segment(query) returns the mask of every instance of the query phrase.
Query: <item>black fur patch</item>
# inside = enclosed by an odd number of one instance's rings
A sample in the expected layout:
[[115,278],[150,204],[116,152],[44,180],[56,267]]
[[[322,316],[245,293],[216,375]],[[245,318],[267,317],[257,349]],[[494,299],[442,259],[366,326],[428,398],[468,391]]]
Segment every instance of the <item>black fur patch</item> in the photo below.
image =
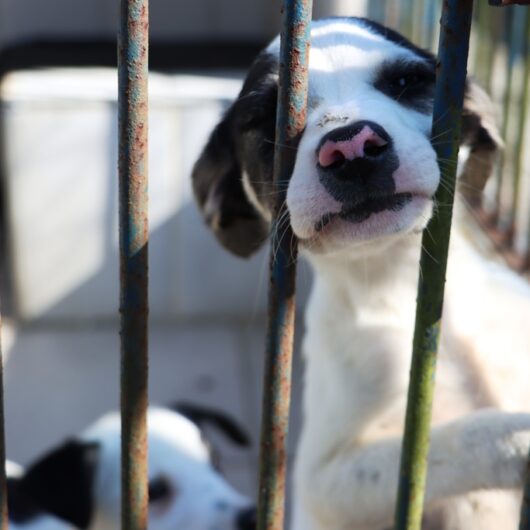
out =
[[374,87],[399,103],[407,107],[426,113],[431,113],[433,101],[436,76],[434,65],[423,61],[412,61],[400,59],[396,61],[384,62],[376,74],[374,82]]
[[362,25],[370,29],[376,34],[380,35],[389,41],[401,47],[411,51],[419,57],[429,62],[434,66],[436,59],[432,53],[417,46],[410,41],[398,32],[370,19],[359,17],[350,17],[354,20],[361,22]]
[[229,440],[235,444],[242,447],[246,447],[250,446],[250,439],[248,433],[231,417],[224,412],[213,408],[184,402],[178,402],[171,405],[170,408],[181,414],[197,425],[201,431],[202,438],[210,453],[210,461],[214,469],[221,470],[221,459],[220,454],[216,449],[214,444],[205,427],[210,426],[216,429],[220,432]]
[[15,479],[10,489],[14,492],[14,496],[9,502],[9,507],[13,512],[10,516],[16,521],[15,516],[21,521],[27,520],[40,513],[48,513],[74,525],[83,530],[89,526],[93,512],[93,482],[98,450],[98,444],[89,444],[76,441],[68,441],[33,464],[20,479]]
[[257,250],[269,235],[269,225],[248,199],[243,188],[243,171],[247,174],[258,195],[269,196],[270,183],[272,179],[277,89],[277,59],[263,51],[254,62],[238,97],[213,132],[201,156],[195,165],[192,175],[195,196],[205,219],[223,245],[238,256],[247,257]]

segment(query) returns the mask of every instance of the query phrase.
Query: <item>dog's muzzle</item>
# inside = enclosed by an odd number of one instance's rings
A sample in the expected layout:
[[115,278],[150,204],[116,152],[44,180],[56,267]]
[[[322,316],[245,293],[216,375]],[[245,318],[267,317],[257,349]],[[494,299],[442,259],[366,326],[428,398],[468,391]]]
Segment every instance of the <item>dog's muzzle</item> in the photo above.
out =
[[317,149],[317,168],[320,181],[328,193],[336,200],[342,203],[345,215],[360,208],[362,212],[378,211],[386,208],[392,202],[395,191],[394,173],[400,164],[391,138],[384,128],[374,122],[363,120],[328,132],[321,140]]

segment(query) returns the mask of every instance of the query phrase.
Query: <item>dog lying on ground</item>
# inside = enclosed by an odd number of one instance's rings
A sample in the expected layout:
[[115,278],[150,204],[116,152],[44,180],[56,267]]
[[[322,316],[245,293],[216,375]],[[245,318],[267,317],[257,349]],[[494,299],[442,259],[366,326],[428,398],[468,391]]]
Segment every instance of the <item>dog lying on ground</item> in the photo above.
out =
[[[181,413],[165,408],[150,407],[148,413],[149,459],[149,530],[254,530],[256,526],[254,509],[249,500],[237,492],[225,481],[212,464],[212,450],[198,425],[211,424],[238,445],[248,445],[248,439],[240,427],[224,414],[205,408],[187,404],[179,407]],[[121,485],[120,464],[120,417],[116,412],[103,417],[90,427],[78,438],[66,442],[30,466],[26,472],[11,477],[8,481],[8,495],[10,522],[16,528],[38,530],[66,530],[67,524],[79,529],[108,530],[120,528]],[[63,523],[59,523],[54,517],[58,517]]]
[[[304,424],[296,456],[293,530],[380,530],[391,526],[395,504],[410,362],[422,232],[436,206],[432,201],[436,188],[444,183],[445,160],[438,166],[433,145],[450,137],[430,138],[436,60],[397,33],[363,18],[340,18],[312,23],[307,124],[298,144],[294,170],[286,192],[290,222],[304,256],[310,261],[316,275],[306,313]],[[434,404],[423,529],[455,530],[516,528],[522,480],[530,444],[530,416],[516,411],[530,410],[529,376],[530,372],[530,288],[521,278],[477,254],[455,218]],[[272,176],[278,72],[279,38],[255,59],[238,97],[211,135],[193,171],[194,193],[207,223],[224,246],[237,255],[250,256],[268,237],[274,199]],[[487,95],[471,81],[467,83],[461,140],[469,155],[459,177],[461,192],[475,199],[491,171],[500,142]]]

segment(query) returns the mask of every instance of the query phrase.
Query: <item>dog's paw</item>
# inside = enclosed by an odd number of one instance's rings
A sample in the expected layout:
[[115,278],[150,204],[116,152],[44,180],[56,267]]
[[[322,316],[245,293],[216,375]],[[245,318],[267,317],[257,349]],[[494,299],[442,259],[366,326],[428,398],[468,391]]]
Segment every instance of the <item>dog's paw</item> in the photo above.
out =
[[486,471],[484,488],[521,488],[527,464],[530,446],[530,414],[518,413],[508,413],[492,410],[484,410],[476,413],[466,418],[465,425],[460,434],[460,449],[469,453],[471,458],[469,472],[478,474],[480,466]]

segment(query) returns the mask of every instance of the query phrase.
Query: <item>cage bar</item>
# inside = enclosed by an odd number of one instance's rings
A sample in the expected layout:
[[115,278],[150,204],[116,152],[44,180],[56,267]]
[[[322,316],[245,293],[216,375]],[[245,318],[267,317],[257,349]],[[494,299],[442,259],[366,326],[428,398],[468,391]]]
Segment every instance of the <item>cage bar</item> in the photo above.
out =
[[415,330],[403,445],[395,519],[396,530],[420,530],[426,479],[432,399],[434,388],[434,379],[442,313],[443,297],[456,174],[456,164],[459,145],[461,116],[463,103],[470,30],[473,4],[472,0],[448,0],[443,3],[433,118],[432,138],[444,137],[444,141],[434,143],[438,160],[449,160],[448,169],[444,166],[446,185],[438,187],[434,202],[445,206],[436,210],[423,235],[420,266],[422,273],[419,280]]
[[528,57],[530,50],[530,10],[527,8],[522,8],[522,44],[520,52],[522,61],[524,61],[524,65],[522,69],[522,83],[518,108],[517,125],[517,130],[514,149],[513,185],[512,202],[510,212],[510,217],[508,225],[513,235],[515,227],[519,205],[520,195],[520,188],[523,164],[525,152],[523,144],[525,136],[526,125],[528,114],[529,83],[530,81],[530,61]]
[[122,473],[122,530],[146,530],[148,507],[147,462],[147,417],[148,343],[147,330],[148,308],[148,210],[147,185],[148,161],[147,157],[148,75],[148,0],[121,0],[118,46],[118,67],[119,89],[118,107],[119,117],[119,197],[121,352]]
[[[505,36],[508,47],[506,61],[506,69],[505,73],[506,77],[502,104],[503,110],[503,118],[501,130],[501,135],[504,141],[506,139],[510,122],[510,113],[512,101],[513,85],[513,81],[516,58],[517,36],[514,30],[514,20],[513,11],[509,9],[505,26]],[[507,153],[503,152],[500,157],[496,178],[496,195],[495,199],[496,207],[495,217],[499,229],[503,229],[505,219],[503,219],[503,194],[505,183],[504,172],[505,174]]]
[[[5,442],[5,421],[4,398],[4,386],[3,381],[4,375],[4,371],[3,367],[4,363],[4,358],[1,338],[0,341],[0,462],[5,463],[6,459]],[[8,526],[7,492],[5,465],[2,465],[0,471],[0,530],[7,530]],[[1,334],[2,322],[0,314],[0,336]]]
[[290,400],[291,372],[295,311],[295,287],[297,243],[291,228],[285,204],[287,185],[294,167],[297,141],[305,126],[306,116],[308,67],[312,0],[284,0],[281,38],[279,83],[274,164],[274,184],[277,199],[272,231],[270,271],[269,313],[263,397],[258,515],[258,530],[283,530],[285,485],[287,458],[286,449]]

